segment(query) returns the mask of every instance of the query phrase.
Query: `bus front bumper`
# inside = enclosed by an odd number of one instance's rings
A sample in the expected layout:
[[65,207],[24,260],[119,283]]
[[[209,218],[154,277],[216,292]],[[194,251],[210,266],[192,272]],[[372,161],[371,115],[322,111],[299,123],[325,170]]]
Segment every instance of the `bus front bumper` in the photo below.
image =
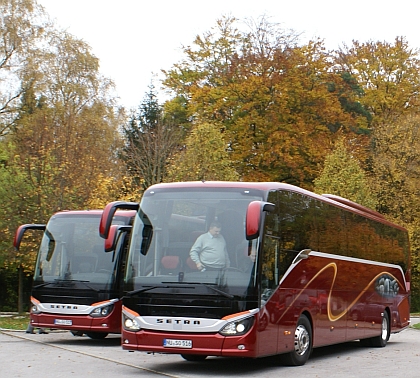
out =
[[252,332],[242,336],[223,336],[219,334],[208,334],[157,332],[146,330],[141,330],[137,332],[131,332],[123,329],[122,336],[122,347],[124,350],[174,354],[193,354],[210,356],[241,357],[256,357],[255,342],[255,337],[253,337]]

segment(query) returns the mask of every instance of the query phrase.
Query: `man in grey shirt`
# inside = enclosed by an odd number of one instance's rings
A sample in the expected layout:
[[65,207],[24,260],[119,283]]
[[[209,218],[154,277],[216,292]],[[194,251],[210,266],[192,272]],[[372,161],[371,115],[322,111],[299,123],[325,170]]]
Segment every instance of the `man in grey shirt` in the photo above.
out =
[[200,271],[204,271],[206,269],[221,269],[230,267],[230,262],[227,251],[225,240],[221,234],[221,224],[217,222],[212,222],[207,233],[200,235],[195,242],[190,251],[190,256]]

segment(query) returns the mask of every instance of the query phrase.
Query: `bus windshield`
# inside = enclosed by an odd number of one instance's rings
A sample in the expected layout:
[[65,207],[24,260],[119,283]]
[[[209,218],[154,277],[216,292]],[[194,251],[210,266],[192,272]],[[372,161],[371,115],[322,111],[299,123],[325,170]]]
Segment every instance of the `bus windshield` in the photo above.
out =
[[93,214],[88,216],[72,215],[64,213],[52,217],[48,223],[42,239],[34,274],[34,284],[62,281],[76,281],[112,284],[115,256],[111,253],[104,253],[104,243],[98,234],[98,227],[100,218],[100,214]]
[[[168,285],[172,288],[174,283],[180,286],[195,284],[203,284],[219,289],[221,294],[242,295],[250,283],[253,271],[258,257],[255,256],[258,240],[247,241],[245,237],[245,218],[247,206],[251,201],[262,200],[262,195],[259,191],[240,188],[216,188],[195,190],[179,188],[175,190],[166,191],[162,189],[145,193],[133,226],[125,281],[127,294],[154,290]],[[223,239],[228,257],[223,257],[223,265],[217,260],[206,261],[198,246],[200,237],[213,238],[209,231],[215,223],[218,243]],[[194,256],[191,252],[193,245],[197,248]]]

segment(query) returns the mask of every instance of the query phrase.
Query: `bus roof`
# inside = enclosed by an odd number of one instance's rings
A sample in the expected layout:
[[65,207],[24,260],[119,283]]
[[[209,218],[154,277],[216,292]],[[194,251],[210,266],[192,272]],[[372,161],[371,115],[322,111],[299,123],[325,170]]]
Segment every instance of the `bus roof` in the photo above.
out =
[[235,188],[252,189],[264,191],[277,190],[281,189],[303,194],[331,204],[337,207],[344,208],[348,210],[364,216],[400,229],[405,230],[405,228],[393,223],[389,221],[381,214],[369,208],[342,197],[330,194],[318,194],[291,184],[276,182],[251,182],[217,181],[206,181],[189,181],[183,182],[161,183],[150,186],[145,192],[152,192],[157,189],[184,188],[201,188],[205,187],[212,188]]
[[[53,214],[53,216],[64,216],[68,215],[73,216],[81,216],[94,215],[101,216],[103,212],[103,210],[95,209],[91,210],[65,210],[59,211]],[[130,210],[118,210],[115,215],[122,216],[133,217],[136,213],[136,211]]]

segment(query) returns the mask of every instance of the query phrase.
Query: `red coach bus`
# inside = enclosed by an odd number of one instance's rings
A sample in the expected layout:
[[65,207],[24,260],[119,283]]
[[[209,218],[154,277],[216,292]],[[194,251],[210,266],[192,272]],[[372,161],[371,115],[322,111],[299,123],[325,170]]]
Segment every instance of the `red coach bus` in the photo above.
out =
[[94,339],[104,338],[110,333],[121,333],[121,302],[123,273],[127,247],[125,236],[129,230],[135,213],[134,211],[118,211],[112,219],[113,231],[120,230],[121,234],[113,251],[105,253],[104,240],[100,238],[98,232],[101,210],[87,210],[85,211],[61,211],[52,216],[47,225],[39,224],[28,224],[20,226],[16,232],[14,240],[14,247],[18,250],[26,230],[40,230],[44,231],[35,266],[31,296],[30,320],[33,327],[61,329],[69,330],[75,335],[80,336],[84,334]]
[[[122,346],[124,350],[169,353],[177,353],[190,362],[202,360],[208,356],[255,357],[281,355],[283,362],[290,365],[303,365],[309,358],[312,348],[359,339],[363,345],[385,347],[391,334],[409,327],[410,279],[410,254],[407,230],[391,223],[378,213],[345,199],[330,195],[318,195],[291,185],[278,183],[214,182],[186,182],[154,185],[145,192],[140,203],[114,202],[106,206],[100,224],[101,237],[107,237],[110,222],[116,209],[137,209],[131,235],[124,282]],[[219,222],[226,243],[230,264],[228,268],[198,270],[197,264],[191,262],[190,250],[197,236],[206,232],[213,221]]]

